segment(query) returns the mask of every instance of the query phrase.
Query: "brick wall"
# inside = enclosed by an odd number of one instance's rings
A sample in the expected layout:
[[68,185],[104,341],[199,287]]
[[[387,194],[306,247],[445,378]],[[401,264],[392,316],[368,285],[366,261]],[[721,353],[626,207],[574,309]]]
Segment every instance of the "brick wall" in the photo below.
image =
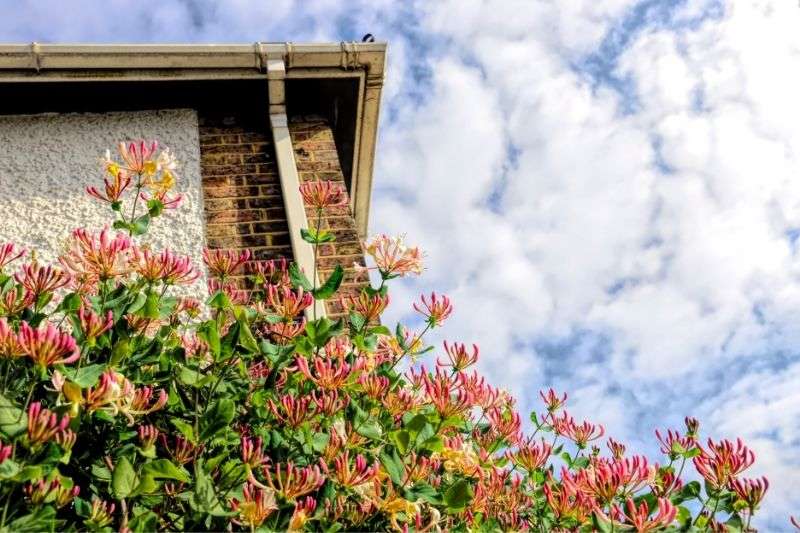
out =
[[[292,255],[289,232],[271,136],[265,124],[250,123],[240,115],[200,113],[200,135],[201,169],[204,193],[207,241],[210,248],[250,249],[258,261],[285,257],[291,261]],[[289,123],[300,180],[314,179],[344,181],[331,129],[321,117],[299,117]],[[338,263],[346,269],[340,295],[357,294],[368,278],[364,275],[357,276],[352,267],[354,262],[364,263],[353,217],[348,207],[325,209],[320,226],[333,232],[337,241],[321,246],[318,264],[320,279],[325,280]],[[327,302],[327,312],[334,317],[342,315],[342,308],[338,300]],[[310,208],[308,215],[310,226],[315,224],[316,212]]]
[[[315,116],[294,117],[290,120],[289,127],[295,152],[298,171],[301,182],[314,179],[329,180],[345,183],[331,128],[323,118]],[[364,263],[354,218],[348,206],[327,209],[322,213],[321,228],[330,230],[337,238],[334,242],[321,246],[318,264],[321,280],[327,279],[336,265],[341,265],[345,270],[345,277],[339,294],[343,296],[349,294],[358,294],[368,280],[366,274],[357,275],[353,268],[353,262]],[[332,317],[340,316],[343,310],[338,300],[327,302],[327,311]],[[316,212],[313,208],[307,210],[309,225],[314,226],[316,222]]]

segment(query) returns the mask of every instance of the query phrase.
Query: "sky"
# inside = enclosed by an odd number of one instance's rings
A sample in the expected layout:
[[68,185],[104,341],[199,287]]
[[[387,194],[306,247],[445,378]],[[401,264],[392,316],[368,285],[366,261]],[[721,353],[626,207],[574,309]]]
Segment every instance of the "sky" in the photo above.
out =
[[282,1],[76,0],[65,11],[63,0],[0,0],[0,42],[219,42],[359,40],[365,32],[389,42],[389,67],[385,85],[370,224],[371,232],[404,233],[426,251],[426,274],[396,286],[388,321],[412,319],[410,305],[420,293],[435,290],[450,295],[457,309],[446,326],[429,339],[474,342],[481,346],[481,370],[517,396],[522,412],[537,407],[538,390],[550,386],[569,392],[571,413],[598,423],[633,448],[654,452],[654,429],[680,426],[686,414],[701,419],[703,433],[718,438],[742,437],[758,456],[749,476],[767,475],[772,485],[757,525],[768,531],[786,530],[788,514],[800,514],[800,343],[800,9],[797,0],[608,0]]

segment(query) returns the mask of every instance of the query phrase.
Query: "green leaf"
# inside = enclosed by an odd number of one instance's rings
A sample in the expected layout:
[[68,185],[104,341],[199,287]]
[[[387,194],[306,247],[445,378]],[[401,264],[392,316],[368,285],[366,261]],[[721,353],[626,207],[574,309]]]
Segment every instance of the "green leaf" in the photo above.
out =
[[388,436],[391,442],[397,447],[401,454],[407,453],[411,440],[411,436],[407,430],[398,430],[391,432]]
[[305,290],[310,292],[313,288],[313,286],[304,273],[300,269],[296,263],[292,263],[289,267],[288,271],[291,283],[296,288],[301,287]]
[[131,231],[131,225],[121,220],[116,220],[112,225],[113,228],[119,230]]
[[369,438],[373,440],[380,440],[382,435],[382,429],[379,423],[375,420],[367,420],[362,423],[357,427],[356,432],[361,435],[365,437]]
[[435,435],[422,442],[419,446],[419,448],[435,453],[441,452],[444,447],[444,442],[442,438],[437,435]]
[[449,510],[457,512],[464,509],[469,504],[475,494],[468,480],[460,479],[451,485],[446,491],[444,495],[444,501]]
[[197,443],[192,425],[187,422],[177,418],[171,418],[170,421],[183,436],[189,441],[194,444],[198,444]]
[[322,300],[330,298],[338,289],[344,277],[344,271],[341,265],[337,265],[332,273],[321,287],[311,292],[316,300]]
[[380,454],[379,458],[390,478],[397,486],[403,486],[403,475],[405,471],[402,459],[398,455],[397,450],[393,450],[392,455],[384,451]]
[[6,459],[4,462],[0,463],[0,479],[10,479],[15,477],[20,471],[20,466],[14,461],[10,459]]
[[22,410],[0,393],[0,432],[10,440],[23,432],[27,429],[27,417]]
[[69,370],[65,370],[65,374],[69,379],[82,388],[93,386],[105,369],[105,365],[99,364],[94,364],[77,370],[73,372],[69,372]]
[[200,460],[195,463],[194,475],[195,481],[195,487],[189,498],[189,503],[191,507],[198,511],[220,516],[225,516],[226,514],[219,501],[215,493],[212,480],[205,471],[203,461]]
[[62,299],[55,311],[56,312],[74,312],[79,310],[81,306],[82,302],[80,296],[76,293],[69,293]]
[[216,401],[211,405],[200,420],[199,441],[204,442],[216,435],[219,431],[225,428],[232,422],[235,412],[235,404],[231,399],[224,398]]
[[152,217],[158,217],[162,212],[164,208],[164,204],[156,198],[148,200],[147,204],[148,210],[148,214]]
[[191,478],[188,472],[184,469],[177,466],[167,459],[158,459],[143,465],[142,473],[150,476],[155,479],[172,479],[184,482],[189,482]]
[[128,526],[134,533],[149,533],[157,530],[157,515],[151,511],[148,510],[134,517],[129,521]]
[[55,530],[55,511],[51,506],[47,506],[35,507],[32,512],[15,520],[8,525],[8,531],[15,532],[41,532],[46,531],[51,532]]
[[146,297],[144,304],[135,314],[144,318],[155,319],[159,319],[159,297],[157,293],[153,292],[149,292]]
[[132,493],[138,483],[138,478],[131,464],[127,458],[123,457],[118,460],[113,472],[111,484],[112,491],[117,499],[125,498]]
[[222,291],[218,291],[208,299],[206,303],[210,308],[218,310],[229,309],[232,305],[227,295]]
[[216,321],[210,320],[205,322],[200,326],[198,328],[197,332],[199,337],[207,343],[212,353],[217,358],[221,352],[221,344]]
[[133,221],[131,228],[133,235],[142,235],[146,233],[149,227],[150,222],[151,218],[149,214],[144,214]]
[[258,343],[252,333],[247,322],[242,317],[239,320],[240,329],[239,334],[239,345],[251,353],[260,353]]
[[614,531],[611,522],[600,518],[597,512],[592,513],[592,522],[594,529],[602,533],[611,533]]
[[366,321],[364,316],[352,310],[349,314],[349,320],[351,325],[355,331],[360,331],[364,326]]
[[147,294],[144,292],[138,292],[133,302],[128,305],[127,310],[128,313],[135,313],[141,309],[144,305],[147,299]]

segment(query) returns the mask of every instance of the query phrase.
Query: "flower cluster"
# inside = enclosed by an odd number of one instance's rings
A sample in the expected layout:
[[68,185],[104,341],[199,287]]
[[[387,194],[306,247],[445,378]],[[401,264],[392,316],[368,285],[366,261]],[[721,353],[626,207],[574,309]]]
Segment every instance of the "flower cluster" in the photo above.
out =
[[[511,394],[492,385],[477,371],[479,346],[447,341],[439,349],[426,343],[427,331],[444,326],[455,309],[447,296],[434,293],[409,306],[425,319],[420,331],[381,324],[392,278],[422,273],[421,251],[385,234],[363,244],[381,285],[337,295],[346,273],[339,266],[321,283],[285,260],[258,261],[246,250],[206,250],[202,256],[210,278],[207,303],[173,294],[176,285],[192,284],[201,273],[188,257],[151,249],[145,241],[151,222],[180,199],[171,193],[176,180],[174,156],[151,141],[119,145],[117,160],[106,154],[104,187],[87,189],[91,196],[109,205],[116,218],[112,228],[74,230],[57,267],[20,261],[26,252],[14,244],[0,244],[0,495],[4,502],[0,530],[179,531],[195,530],[296,531],[679,531],[748,531],[770,487],[766,478],[743,478],[756,456],[743,441],[701,440],[699,422],[687,416],[685,430],[656,431],[655,442],[663,455],[653,460],[606,436],[603,424],[574,418],[567,410],[567,394],[541,390],[542,408],[528,426]],[[324,210],[347,205],[342,184],[310,180],[299,190],[308,206],[317,210],[316,227],[301,234],[316,250],[336,237],[321,225]],[[343,312],[335,319],[317,312],[327,304]]]

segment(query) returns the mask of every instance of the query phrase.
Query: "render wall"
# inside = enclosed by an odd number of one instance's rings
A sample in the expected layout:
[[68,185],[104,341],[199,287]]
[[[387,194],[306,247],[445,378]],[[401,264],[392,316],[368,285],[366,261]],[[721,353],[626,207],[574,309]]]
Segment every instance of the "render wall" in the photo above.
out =
[[[119,141],[135,139],[156,139],[175,153],[181,164],[178,172],[177,191],[185,196],[180,209],[169,211],[155,221],[146,239],[154,249],[169,248],[179,253],[191,255],[198,267],[202,267],[201,255],[205,242],[197,113],[193,110],[163,110],[116,113],[10,116],[0,117],[0,243],[11,241],[35,250],[43,262],[54,262],[73,228],[82,227],[98,230],[112,221],[109,206],[91,198],[84,192],[87,186],[93,185],[102,190],[103,169],[99,161],[106,149],[114,149]],[[197,288],[205,291],[205,275],[197,283]]]

